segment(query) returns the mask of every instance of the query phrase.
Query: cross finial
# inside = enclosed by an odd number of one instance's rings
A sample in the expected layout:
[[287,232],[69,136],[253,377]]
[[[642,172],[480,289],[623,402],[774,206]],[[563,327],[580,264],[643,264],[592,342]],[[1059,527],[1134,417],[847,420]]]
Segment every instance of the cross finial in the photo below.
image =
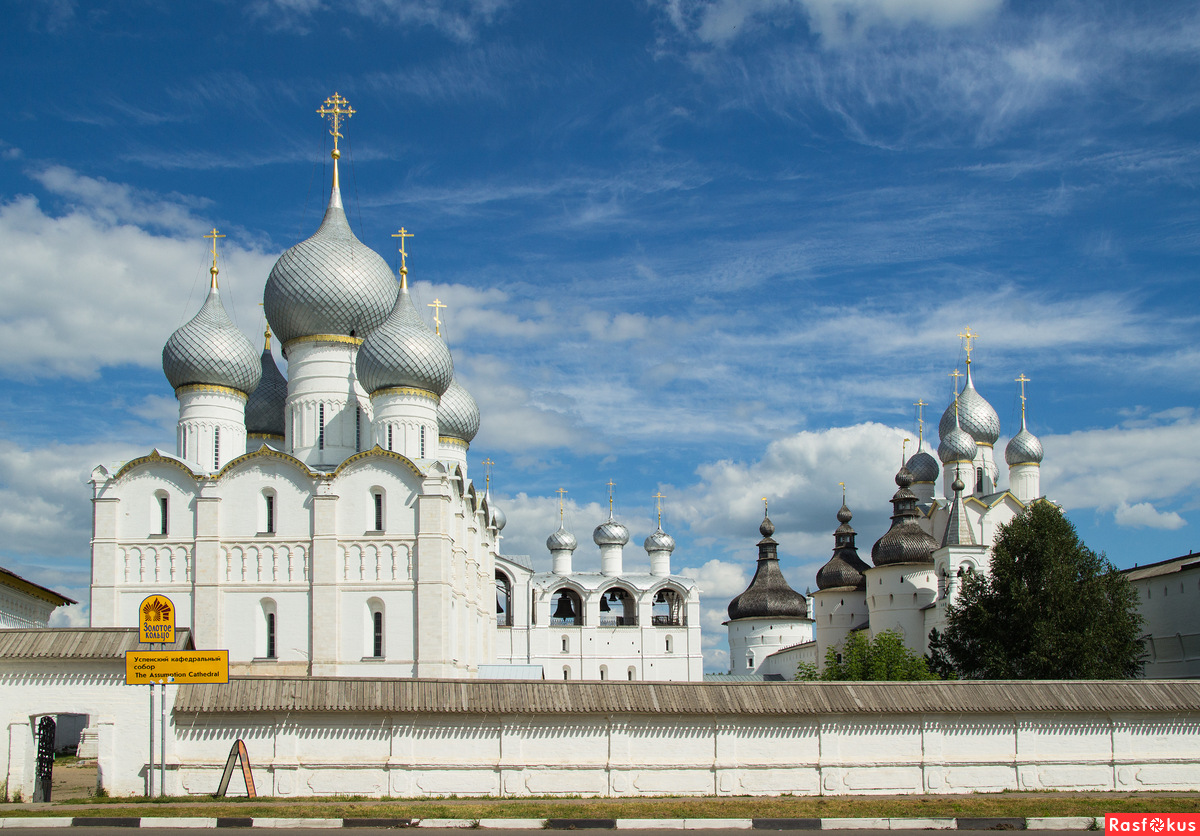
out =
[[843,505],[845,505],[846,499],[846,486],[844,482],[838,482],[839,486],[842,488],[843,500]]
[[403,226],[397,232],[391,235],[391,237],[400,239],[399,253],[401,254],[402,260],[400,270],[402,287],[407,288],[406,276],[407,276],[405,239],[416,236],[412,233],[408,232]]
[[971,354],[973,346],[973,341],[977,339],[980,335],[972,330],[969,326],[963,332],[956,335],[965,342],[966,356],[966,362],[969,366],[971,362]]
[[954,398],[957,399],[959,393],[958,390],[958,379],[964,376],[957,368],[947,376],[954,378],[954,383],[953,387],[954,393]]
[[609,501],[610,519],[612,518],[613,514],[614,488],[615,484],[611,479],[606,484],[608,489]]
[[665,497],[660,491],[652,497],[656,499],[657,511],[658,528],[661,529],[662,501]]
[[434,316],[435,324],[435,333],[440,337],[440,326],[441,322],[440,317],[440,310],[448,307],[438,299],[436,297],[433,303],[428,303],[427,306],[434,308],[435,312]]
[[902,467],[906,462],[907,458],[906,453],[906,449],[907,445],[911,440],[905,436],[902,443]]
[[920,397],[918,401],[914,404],[918,409],[919,437],[919,443],[923,441],[923,406],[929,405]]
[[217,276],[219,271],[217,267],[217,258],[216,239],[226,235],[220,234],[215,227],[210,232],[201,237],[212,240],[212,265],[210,269],[210,273],[212,277],[211,282],[212,289],[217,289]]
[[[266,322],[264,331],[265,349],[268,353],[271,349],[271,334],[269,322]],[[258,304],[260,308],[264,308],[264,319],[265,317],[265,303],[261,302]]]
[[1025,383],[1032,381],[1023,372],[1014,380],[1020,383],[1021,388],[1022,414],[1022,423],[1024,428],[1025,418],[1026,397],[1025,390]]
[[332,96],[326,99],[323,106],[315,112],[329,119],[331,127],[330,133],[333,137],[334,145],[331,156],[336,160],[341,156],[338,147],[338,141],[342,136],[340,130],[341,123],[357,112],[350,108],[346,99],[335,92]]
[[560,527],[564,524],[564,497],[567,493],[566,489],[560,488],[555,491],[559,495]]
[[764,504],[764,517],[768,517],[768,501],[767,497],[761,497]]
[[482,460],[482,464],[486,467],[485,478],[485,490],[490,488],[491,469],[495,462],[489,458]]

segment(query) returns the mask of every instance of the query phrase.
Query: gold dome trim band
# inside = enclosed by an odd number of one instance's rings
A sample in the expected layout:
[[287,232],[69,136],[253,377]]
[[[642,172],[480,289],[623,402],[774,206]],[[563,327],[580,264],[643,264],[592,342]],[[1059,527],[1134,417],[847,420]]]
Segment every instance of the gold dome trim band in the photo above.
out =
[[440,403],[440,399],[438,395],[430,390],[414,387],[389,387],[377,390],[370,395],[372,401],[377,397],[392,395],[406,395],[423,398],[431,400],[435,403]]
[[291,346],[303,343],[316,342],[322,342],[360,346],[362,345],[363,339],[346,335],[334,334],[317,334],[297,337],[287,341],[282,347],[284,353],[286,356],[287,349]]
[[464,440],[454,437],[439,435],[439,444],[449,446],[454,446],[463,448],[464,450],[469,449],[469,444]]
[[177,388],[175,392],[177,399],[183,394],[200,393],[228,394],[239,398],[244,401],[248,400],[248,395],[240,390],[230,387],[213,384],[187,384]]

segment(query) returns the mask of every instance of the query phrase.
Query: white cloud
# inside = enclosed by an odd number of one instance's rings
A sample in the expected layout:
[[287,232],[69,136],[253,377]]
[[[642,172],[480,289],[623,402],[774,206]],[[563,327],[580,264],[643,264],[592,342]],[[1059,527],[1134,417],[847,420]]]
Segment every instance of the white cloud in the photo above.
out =
[[[214,225],[207,219],[201,221],[193,212],[202,202],[187,198],[157,197],[55,166],[36,175],[43,185],[74,204],[63,215],[49,215],[32,196],[20,196],[0,205],[0,291],[7,302],[0,316],[0,352],[6,357],[5,374],[16,377],[55,375],[90,377],[103,367],[128,364],[152,367],[159,365],[162,347],[171,332],[198,311],[208,284],[208,260],[202,234]],[[261,315],[256,305],[275,257],[226,239],[220,248],[223,303],[254,345],[261,341]],[[142,229],[142,224],[164,230],[161,234]]]
[[1157,511],[1151,503],[1147,502],[1138,503],[1133,506],[1122,501],[1113,514],[1118,525],[1129,527],[1144,527],[1160,529],[1173,530],[1183,527],[1188,523],[1175,511],[1165,513]]
[[473,41],[481,29],[491,24],[510,4],[510,0],[348,0],[338,3],[327,0],[255,0],[247,8],[251,15],[279,28],[306,31],[318,13],[336,12],[343,14],[356,14],[369,20],[395,27],[428,26],[448,37],[460,41]]

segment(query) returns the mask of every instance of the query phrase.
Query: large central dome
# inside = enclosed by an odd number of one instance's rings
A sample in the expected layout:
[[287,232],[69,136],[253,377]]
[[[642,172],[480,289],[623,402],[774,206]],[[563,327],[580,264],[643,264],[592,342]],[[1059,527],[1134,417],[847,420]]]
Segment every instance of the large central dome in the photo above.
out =
[[342,206],[335,163],[330,201],[322,223],[314,235],[287,250],[274,265],[264,291],[265,314],[275,334],[284,345],[297,338],[318,335],[337,335],[363,338],[384,321],[393,307],[397,292],[396,282],[384,259],[357,239],[351,230]]

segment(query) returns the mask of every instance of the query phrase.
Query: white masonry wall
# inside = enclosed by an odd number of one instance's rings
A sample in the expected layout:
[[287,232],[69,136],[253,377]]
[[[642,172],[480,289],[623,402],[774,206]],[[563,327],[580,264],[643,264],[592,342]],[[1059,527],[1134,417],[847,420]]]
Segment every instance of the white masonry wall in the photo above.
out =
[[1080,713],[772,716],[711,718],[668,714],[609,716],[390,715],[382,713],[189,715],[179,717],[178,761],[169,754],[168,792],[212,793],[233,739],[245,738],[259,794],[285,796],[352,794],[405,797],[574,795],[593,796],[675,795],[894,794],[997,792],[1008,790],[1117,790],[1196,791],[1200,786],[1200,713],[1166,717],[1150,713]]

